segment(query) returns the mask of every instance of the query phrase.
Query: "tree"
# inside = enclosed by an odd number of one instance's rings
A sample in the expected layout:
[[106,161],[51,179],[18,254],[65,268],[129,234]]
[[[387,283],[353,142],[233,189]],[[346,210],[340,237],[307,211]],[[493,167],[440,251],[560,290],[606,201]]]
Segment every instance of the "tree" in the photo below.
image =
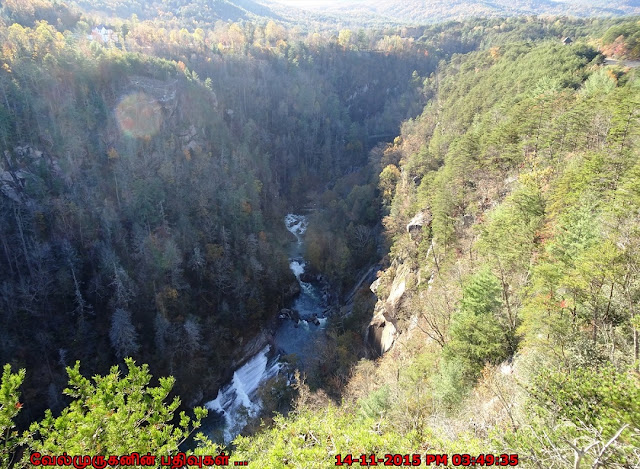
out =
[[507,445],[515,451],[520,452],[537,467],[554,468],[572,467],[578,469],[585,467],[596,468],[602,467],[617,468],[638,467],[640,456],[637,451],[640,440],[640,390],[637,377],[626,371],[618,371],[609,365],[600,368],[584,368],[555,370],[537,374],[528,390],[529,399],[526,409],[526,423],[516,432],[507,432],[500,446]]
[[131,321],[131,312],[121,308],[116,308],[111,320],[111,326],[109,336],[112,346],[117,356],[121,359],[136,353],[139,349],[138,338],[136,330]]
[[271,20],[267,24],[265,28],[265,37],[271,45],[275,45],[280,40],[284,39],[286,36],[286,30],[280,25]]
[[15,456],[15,452],[21,440],[15,428],[14,419],[22,408],[22,404],[19,399],[20,395],[18,389],[24,380],[26,372],[23,368],[17,373],[12,373],[10,364],[5,364],[3,371],[2,378],[0,382],[0,469],[5,469],[10,467]]
[[540,193],[530,177],[495,209],[488,213],[487,222],[480,226],[481,237],[476,245],[479,251],[487,256],[498,271],[502,289],[502,297],[506,312],[506,318],[502,321],[513,334],[519,324],[517,313],[517,299],[511,298],[511,292],[519,289],[529,275],[528,271],[531,255],[535,247],[535,235],[540,228],[544,212],[544,202]]
[[[147,453],[158,456],[173,454],[179,451],[179,447],[194,430],[200,426],[200,422],[208,412],[202,408],[194,408],[195,420],[190,419],[183,411],[178,424],[173,423],[174,415],[181,402],[176,396],[170,403],[166,402],[175,382],[173,378],[160,378],[158,387],[149,387],[151,376],[146,365],[138,366],[129,358],[125,360],[128,372],[123,378],[117,366],[112,367],[109,375],[93,377],[93,382],[81,375],[79,362],[73,367],[68,367],[69,387],[63,392],[75,400],[55,419],[51,411],[47,411],[43,420],[30,426],[31,436],[26,440],[30,451],[45,454],[61,454],[65,452],[70,455],[90,454],[95,455],[127,455],[132,452]],[[28,461],[29,453],[22,460],[23,467],[30,467]]]
[[445,359],[449,361],[459,361],[465,367],[464,374],[467,379],[476,380],[486,363],[496,364],[505,359],[507,354],[507,347],[506,332],[502,330],[496,317],[501,307],[501,290],[499,281],[488,268],[484,268],[469,278],[464,286],[460,309],[452,316],[450,331],[450,340],[444,349]]
[[390,205],[393,199],[396,190],[396,186],[400,178],[401,174],[398,168],[392,164],[388,164],[383,170],[380,175],[379,187],[382,192],[383,202],[384,200],[385,205]]
[[338,41],[339,45],[343,47],[345,50],[350,48],[352,36],[353,35],[352,31],[349,29],[343,29],[339,31]]

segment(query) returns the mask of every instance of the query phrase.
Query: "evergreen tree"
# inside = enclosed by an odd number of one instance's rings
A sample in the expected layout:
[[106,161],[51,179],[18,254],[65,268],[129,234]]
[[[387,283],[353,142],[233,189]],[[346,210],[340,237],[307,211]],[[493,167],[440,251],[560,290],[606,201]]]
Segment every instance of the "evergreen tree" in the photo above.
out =
[[488,268],[484,268],[468,279],[463,288],[463,295],[459,310],[453,315],[449,333],[451,337],[444,350],[445,359],[449,361],[460,361],[464,368],[466,379],[475,379],[487,363],[495,364],[506,358],[507,348],[506,331],[501,328],[496,316],[499,312],[501,307],[501,290],[499,280]]

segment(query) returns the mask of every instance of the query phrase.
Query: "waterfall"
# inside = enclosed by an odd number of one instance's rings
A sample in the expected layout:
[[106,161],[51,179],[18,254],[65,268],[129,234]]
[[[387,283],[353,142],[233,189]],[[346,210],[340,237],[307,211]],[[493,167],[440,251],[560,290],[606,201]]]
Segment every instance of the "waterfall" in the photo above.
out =
[[257,394],[261,384],[278,374],[282,365],[277,361],[277,357],[269,359],[270,346],[267,346],[257,354],[239,369],[235,371],[231,382],[219,390],[217,397],[213,400],[204,404],[206,408],[221,414],[224,420],[224,437],[225,443],[231,441],[244,428],[249,418],[255,417],[261,411],[261,403]]
[[[278,351],[288,354],[297,354],[298,364],[302,368],[309,357],[315,356],[316,342],[324,336],[321,332],[325,329],[327,322],[324,312],[326,308],[326,302],[318,285],[300,280],[302,275],[306,270],[306,262],[303,256],[303,243],[308,224],[307,218],[303,215],[288,214],[284,219],[286,227],[296,238],[297,242],[292,242],[289,253],[290,269],[300,284],[301,290],[291,306],[300,314],[300,321],[285,320],[280,322],[274,338]],[[279,356],[271,352],[271,346],[267,345],[242,366],[234,372],[232,380],[218,391],[216,398],[206,403],[206,408],[218,415],[220,421],[214,427],[223,431],[224,442],[228,443],[239,434],[251,419],[260,415],[262,404],[259,397],[259,391],[266,381],[278,375],[283,366],[278,360]]]

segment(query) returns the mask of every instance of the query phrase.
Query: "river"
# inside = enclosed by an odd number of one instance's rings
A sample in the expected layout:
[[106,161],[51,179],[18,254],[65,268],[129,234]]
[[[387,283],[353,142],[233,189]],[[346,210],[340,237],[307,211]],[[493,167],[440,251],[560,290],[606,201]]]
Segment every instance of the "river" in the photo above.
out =
[[300,285],[300,292],[294,299],[289,308],[292,314],[281,314],[274,336],[275,350],[269,344],[234,372],[232,380],[220,389],[215,399],[208,402],[204,405],[214,416],[214,425],[205,425],[204,432],[213,439],[227,443],[239,434],[251,419],[260,415],[262,407],[259,396],[261,387],[271,379],[280,374],[287,368],[280,360],[280,356],[295,354],[297,358],[296,367],[304,369],[323,338],[327,320],[325,315],[328,305],[327,295],[320,283],[305,277],[304,238],[308,224],[306,215],[289,214],[283,219],[287,229],[295,236],[296,240],[291,242],[288,251],[290,267]]

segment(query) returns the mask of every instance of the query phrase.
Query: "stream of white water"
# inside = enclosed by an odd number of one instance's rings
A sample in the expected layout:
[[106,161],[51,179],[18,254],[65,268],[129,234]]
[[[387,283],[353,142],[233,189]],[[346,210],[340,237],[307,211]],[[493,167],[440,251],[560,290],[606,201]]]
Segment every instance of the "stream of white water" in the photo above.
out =
[[[288,320],[281,321],[275,335],[275,343],[279,353],[294,354],[298,357],[297,366],[304,367],[317,346],[317,341],[322,338],[327,319],[324,315],[327,306],[326,299],[318,285],[301,281],[301,275],[305,272],[306,262],[303,257],[304,247],[304,236],[308,223],[306,216],[302,215],[288,214],[284,220],[287,228],[296,238],[289,249],[290,267],[300,285],[300,292],[295,299],[291,308],[299,313],[300,321]],[[232,380],[220,389],[215,399],[206,403],[205,407],[216,414],[221,422],[215,427],[216,433],[221,434],[226,444],[241,432],[251,418],[258,416],[263,407],[258,394],[261,386],[280,372],[284,366],[278,361],[279,355],[268,345],[233,373]]]

